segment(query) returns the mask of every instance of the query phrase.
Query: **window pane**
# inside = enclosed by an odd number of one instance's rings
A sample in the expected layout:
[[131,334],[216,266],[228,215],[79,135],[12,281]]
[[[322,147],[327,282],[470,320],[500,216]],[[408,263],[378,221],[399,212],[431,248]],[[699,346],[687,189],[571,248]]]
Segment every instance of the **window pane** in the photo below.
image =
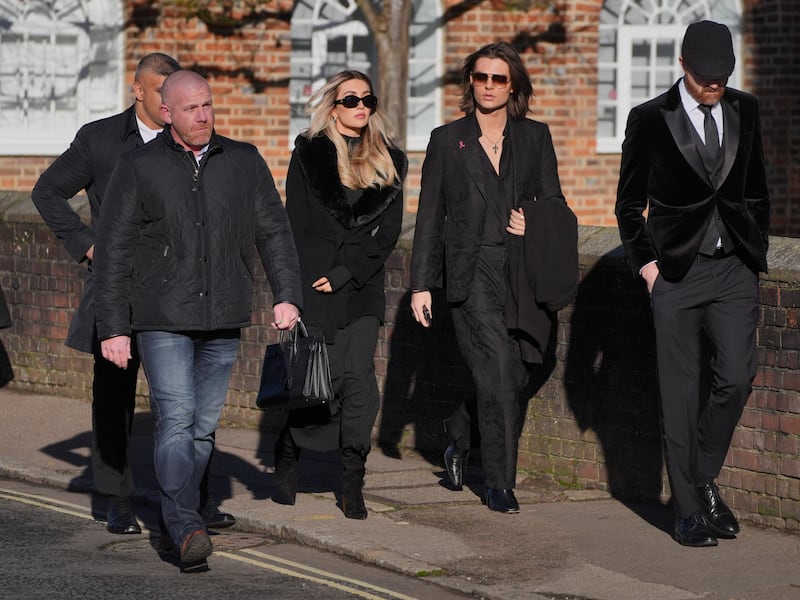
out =
[[648,66],[651,61],[650,53],[651,51],[651,44],[649,40],[637,40],[633,42],[631,57],[633,66],[636,67]]
[[600,105],[598,108],[598,135],[601,137],[612,137],[615,135],[616,125],[616,110],[614,106],[608,106]]

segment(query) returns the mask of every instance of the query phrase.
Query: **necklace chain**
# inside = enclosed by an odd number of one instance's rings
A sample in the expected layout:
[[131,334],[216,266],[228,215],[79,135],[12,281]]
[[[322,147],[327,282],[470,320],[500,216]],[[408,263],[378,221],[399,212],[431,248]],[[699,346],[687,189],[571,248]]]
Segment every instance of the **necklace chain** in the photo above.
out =
[[501,133],[495,141],[491,140],[488,135],[482,132],[483,137],[485,137],[488,142],[492,143],[492,147],[491,147],[495,155],[496,154],[497,154],[499,149],[498,142],[504,137],[504,133]]

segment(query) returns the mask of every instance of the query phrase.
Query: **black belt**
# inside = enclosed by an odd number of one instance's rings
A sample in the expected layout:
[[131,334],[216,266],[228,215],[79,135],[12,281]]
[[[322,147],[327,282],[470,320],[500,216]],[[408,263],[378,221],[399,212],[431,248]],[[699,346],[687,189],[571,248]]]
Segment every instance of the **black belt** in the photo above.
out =
[[732,255],[734,253],[727,253],[721,247],[716,249],[714,253],[710,255],[704,254],[698,254],[696,258],[697,262],[707,262],[722,259]]

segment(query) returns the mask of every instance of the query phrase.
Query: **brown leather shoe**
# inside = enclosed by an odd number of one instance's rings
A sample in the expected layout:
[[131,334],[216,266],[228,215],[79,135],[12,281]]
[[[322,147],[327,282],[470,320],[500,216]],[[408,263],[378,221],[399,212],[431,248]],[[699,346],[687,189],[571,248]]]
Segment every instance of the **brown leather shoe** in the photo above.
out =
[[205,530],[201,529],[193,532],[184,537],[180,549],[180,558],[181,568],[183,572],[196,572],[207,569],[207,563],[206,558],[212,554],[213,550],[212,543],[210,538]]

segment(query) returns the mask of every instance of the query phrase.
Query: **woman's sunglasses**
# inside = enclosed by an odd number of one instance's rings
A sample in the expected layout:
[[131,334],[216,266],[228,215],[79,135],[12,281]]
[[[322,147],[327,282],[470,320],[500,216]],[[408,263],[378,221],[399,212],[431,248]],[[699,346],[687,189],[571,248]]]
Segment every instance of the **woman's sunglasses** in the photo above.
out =
[[374,112],[379,101],[375,95],[370,94],[363,97],[359,97],[355,95],[348,95],[340,99],[334,101],[333,105],[341,105],[348,109],[352,109],[357,107],[359,103],[363,103],[364,107]]
[[473,81],[479,83],[486,83],[490,77],[492,81],[495,85],[502,86],[506,86],[509,82],[509,76],[501,74],[492,74],[480,72],[473,72],[472,77]]

